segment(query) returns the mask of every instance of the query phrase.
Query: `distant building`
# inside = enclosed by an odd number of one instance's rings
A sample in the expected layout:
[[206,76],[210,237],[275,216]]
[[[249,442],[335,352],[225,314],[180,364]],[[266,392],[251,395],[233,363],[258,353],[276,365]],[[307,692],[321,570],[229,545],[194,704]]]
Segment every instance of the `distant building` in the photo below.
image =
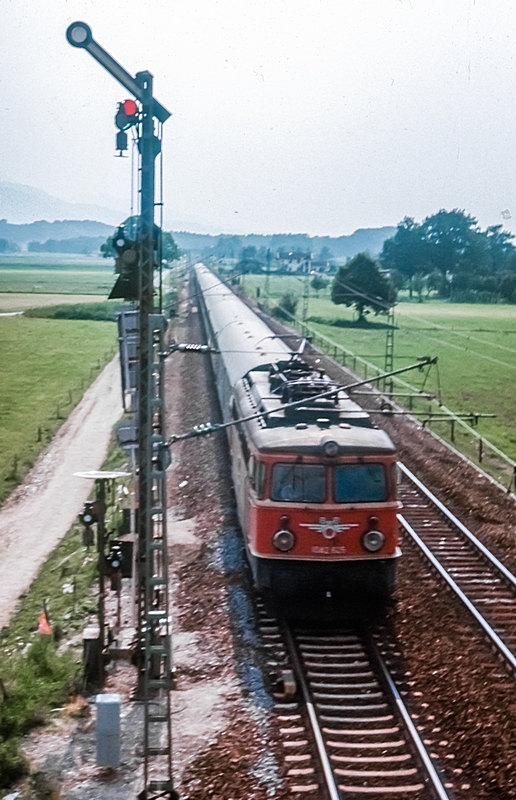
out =
[[276,258],[279,271],[284,272],[297,274],[298,273],[309,273],[312,269],[312,256],[310,252],[294,251],[287,251],[281,250],[276,254]]
[[332,262],[329,260],[323,260],[317,259],[319,260],[311,260],[311,271],[317,274],[328,274],[331,270],[332,266]]

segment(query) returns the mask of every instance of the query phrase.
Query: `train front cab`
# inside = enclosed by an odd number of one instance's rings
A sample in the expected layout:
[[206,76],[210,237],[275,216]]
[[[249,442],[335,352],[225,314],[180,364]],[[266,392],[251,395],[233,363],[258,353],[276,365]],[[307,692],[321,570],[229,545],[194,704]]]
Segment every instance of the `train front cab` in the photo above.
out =
[[282,454],[256,454],[250,459],[246,522],[248,552],[256,586],[285,606],[291,602],[325,602],[356,609],[365,604],[385,604],[393,593],[396,561],[400,554],[397,515],[401,506],[396,497],[396,454],[341,457],[337,460],[290,456]]

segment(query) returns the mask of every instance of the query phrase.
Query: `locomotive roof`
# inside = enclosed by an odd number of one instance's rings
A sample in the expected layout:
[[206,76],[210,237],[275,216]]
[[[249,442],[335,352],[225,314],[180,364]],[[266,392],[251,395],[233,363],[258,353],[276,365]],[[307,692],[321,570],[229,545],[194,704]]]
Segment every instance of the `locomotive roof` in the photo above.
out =
[[291,351],[280,338],[275,337],[270,328],[241,300],[221,281],[202,264],[198,264],[195,268],[213,334],[232,387],[251,370],[267,369],[270,364],[290,357]]
[[318,401],[308,397],[306,402],[293,408],[285,407],[282,396],[270,388],[270,377],[262,371],[252,371],[235,386],[235,395],[242,417],[251,416],[261,411],[270,412],[267,416],[249,420],[245,425],[249,436],[260,451],[282,451],[299,454],[321,455],[325,444],[331,440],[338,445],[338,454],[389,454],[395,452],[395,447],[387,434],[374,426],[368,414],[349,398],[347,394],[326,378],[326,389],[321,387],[321,391],[331,390],[332,386],[337,387],[333,398],[323,398]]

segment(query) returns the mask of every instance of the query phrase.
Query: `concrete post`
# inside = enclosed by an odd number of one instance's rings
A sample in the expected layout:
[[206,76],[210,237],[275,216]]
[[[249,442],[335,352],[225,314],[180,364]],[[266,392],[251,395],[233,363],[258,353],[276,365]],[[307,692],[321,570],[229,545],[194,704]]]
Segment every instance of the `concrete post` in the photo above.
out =
[[98,694],[96,698],[97,719],[96,740],[97,766],[108,767],[115,769],[120,765],[120,706],[121,702],[119,694]]

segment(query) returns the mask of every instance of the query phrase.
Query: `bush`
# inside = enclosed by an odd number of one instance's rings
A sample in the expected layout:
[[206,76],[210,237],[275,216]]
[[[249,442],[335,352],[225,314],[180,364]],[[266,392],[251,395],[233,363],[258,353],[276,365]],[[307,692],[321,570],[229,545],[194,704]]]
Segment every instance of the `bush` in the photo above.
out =
[[59,319],[80,320],[107,321],[116,321],[118,312],[127,308],[116,301],[103,301],[99,302],[72,304],[62,304],[54,306],[42,307],[27,309],[24,313],[25,316],[30,317]]
[[11,666],[12,672],[10,678],[5,680],[5,695],[0,703],[0,788],[7,788],[13,780],[25,773],[25,761],[18,751],[19,739],[32,728],[43,723],[49,710],[64,701],[70,692],[74,691],[78,667],[68,652],[58,656],[54,641],[39,635],[29,649],[26,657],[21,657]]
[[295,315],[299,299],[299,297],[294,292],[288,291],[280,299],[279,304],[272,309],[271,314],[278,319],[291,320]]

